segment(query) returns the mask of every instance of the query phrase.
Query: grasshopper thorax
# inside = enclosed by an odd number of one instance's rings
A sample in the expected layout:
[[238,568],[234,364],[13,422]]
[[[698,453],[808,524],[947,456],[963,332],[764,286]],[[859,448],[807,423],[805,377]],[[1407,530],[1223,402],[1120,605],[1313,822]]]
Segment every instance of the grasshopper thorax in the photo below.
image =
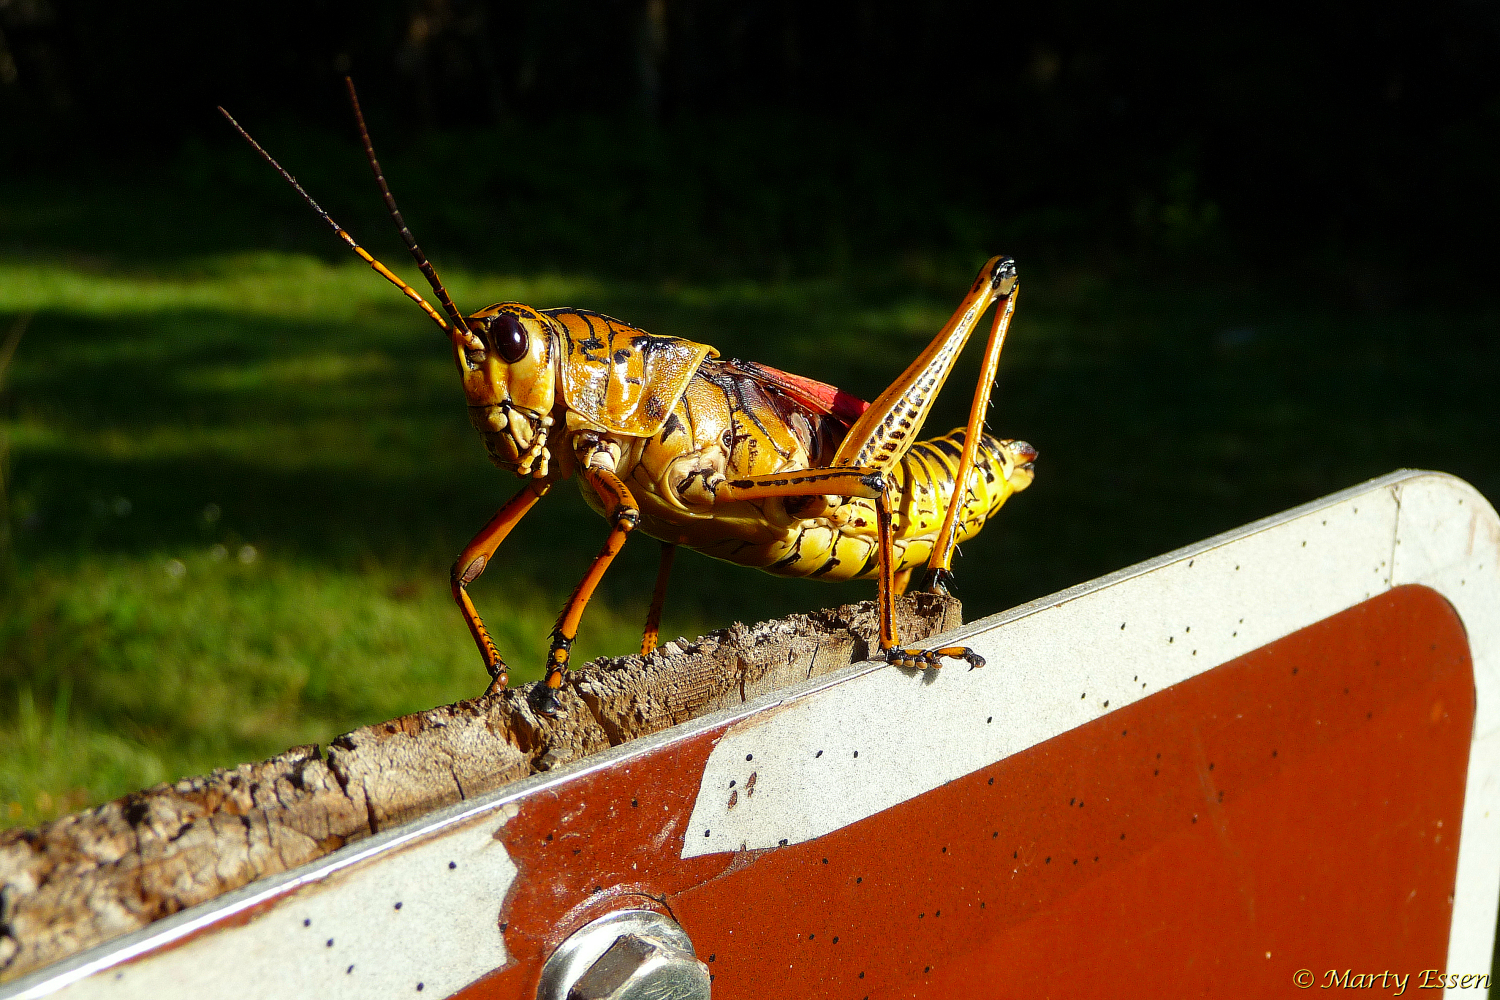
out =
[[493,462],[522,476],[546,477],[550,462],[548,440],[554,421],[552,413],[557,397],[556,373],[557,333],[552,321],[534,309],[521,303],[505,302],[489,306],[468,316],[469,336],[454,336],[453,346],[469,409],[470,420],[483,439]]

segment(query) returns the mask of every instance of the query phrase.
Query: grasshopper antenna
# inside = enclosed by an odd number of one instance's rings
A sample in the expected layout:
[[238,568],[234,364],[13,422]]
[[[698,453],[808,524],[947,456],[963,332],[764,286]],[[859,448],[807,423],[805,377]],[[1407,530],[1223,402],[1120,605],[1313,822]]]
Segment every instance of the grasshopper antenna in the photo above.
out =
[[436,271],[416,242],[405,222],[390,191],[375,153],[360,106],[352,77],[346,76],[345,81],[351,103],[367,158],[382,196],[399,231],[419,267],[428,280],[437,298],[453,321],[457,330],[465,333],[469,331],[468,325],[453,302]]
[[301,186],[294,176],[279,164],[222,106],[219,111],[241,135],[297,192],[304,200],[335,232],[339,237],[374,270],[401,290],[422,308],[441,329],[448,331],[450,326],[439,313],[412,288],[361,247]]

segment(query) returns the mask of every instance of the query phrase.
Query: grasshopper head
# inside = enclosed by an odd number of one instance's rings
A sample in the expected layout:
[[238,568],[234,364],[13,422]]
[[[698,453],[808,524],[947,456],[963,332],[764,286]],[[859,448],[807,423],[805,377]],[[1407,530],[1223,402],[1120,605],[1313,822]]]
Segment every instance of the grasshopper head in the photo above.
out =
[[441,312],[364,249],[307,194],[293,176],[278,164],[223,108],[219,109],[233,126],[350,248],[384,278],[398,287],[450,336],[468,401],[471,423],[480,431],[494,463],[525,476],[547,477],[549,458],[547,440],[554,420],[552,416],[557,380],[553,363],[557,334],[552,323],[535,310],[518,303],[497,303],[464,319],[403,220],[376,158],[351,80],[345,79],[369,163],[392,217],[442,307]]
[[554,421],[552,413],[556,397],[556,334],[550,321],[531,307],[519,303],[507,302],[492,305],[468,316],[469,335],[454,336],[455,356],[463,381],[471,422],[480,433],[494,463],[524,476],[546,477],[549,463],[547,440]]

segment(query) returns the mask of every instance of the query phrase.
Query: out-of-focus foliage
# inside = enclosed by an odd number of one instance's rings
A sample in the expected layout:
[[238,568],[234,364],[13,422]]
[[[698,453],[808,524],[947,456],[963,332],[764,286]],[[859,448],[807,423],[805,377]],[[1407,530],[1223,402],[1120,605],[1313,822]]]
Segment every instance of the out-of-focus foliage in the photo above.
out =
[[350,137],[340,75],[351,71],[361,85],[377,137],[388,155],[413,153],[397,192],[445,192],[444,251],[507,267],[581,264],[624,275],[828,273],[885,254],[1000,245],[1024,258],[1151,248],[1196,260],[1215,255],[1281,277],[1315,266],[1319,280],[1364,301],[1473,293],[1500,216],[1494,173],[1500,116],[1500,12],[1476,0],[1301,5],[1280,14],[1260,3],[1200,4],[1171,0],[1125,5],[1086,0],[1031,5],[843,0],[811,4],[685,0],[541,0],[486,4],[468,0],[309,0],[305,3],[124,5],[93,0],[11,0],[0,8],[0,169],[34,175],[130,173],[236,143],[212,109],[223,103],[258,131]]
[[[29,822],[157,780],[257,758],[397,714],[477,694],[487,678],[447,592],[447,563],[516,484],[488,465],[467,421],[446,346],[417,311],[362,266],[268,253],[160,263],[147,270],[58,262],[0,264],[0,317],[33,314],[10,375],[3,432],[10,445],[9,505],[13,532],[0,598],[0,822]],[[1034,267],[1002,366],[991,428],[1039,446],[1038,481],[961,553],[957,588],[971,616],[991,613],[1405,464],[1450,469],[1500,497],[1494,312],[1401,310],[1373,319],[1230,287],[1166,290]],[[879,285],[825,281],[658,284],[591,278],[517,279],[451,272],[452,291],[462,304],[516,297],[541,304],[584,303],[660,331],[702,338],[724,351],[831,381],[871,399],[941,324],[973,272],[935,268]],[[537,677],[553,615],[604,537],[604,524],[564,485],[533,510],[472,589],[518,681]],[[779,580],[684,553],[679,557],[664,634],[675,635],[869,597],[869,586]],[[577,659],[635,648],[655,565],[655,543],[640,537],[627,544],[584,618]],[[942,431],[962,421],[977,359],[960,366],[928,427]]]

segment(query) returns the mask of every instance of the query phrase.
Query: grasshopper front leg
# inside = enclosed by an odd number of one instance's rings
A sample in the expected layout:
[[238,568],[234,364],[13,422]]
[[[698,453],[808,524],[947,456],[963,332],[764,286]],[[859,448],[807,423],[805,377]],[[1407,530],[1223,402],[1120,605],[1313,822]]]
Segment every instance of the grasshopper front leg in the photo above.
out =
[[769,474],[728,481],[718,486],[715,492],[715,503],[829,495],[862,497],[873,500],[877,514],[879,657],[896,666],[928,669],[941,666],[941,657],[962,658],[973,668],[984,666],[984,658],[968,647],[945,647],[928,650],[901,646],[895,625],[894,605],[897,589],[890,501],[891,482],[882,471],[872,468],[826,468]]
[[531,508],[548,490],[549,484],[533,479],[507,502],[468,544],[455,561],[450,572],[451,590],[483,658],[492,681],[484,694],[493,695],[508,685],[508,672],[502,657],[487,631],[467,592],[467,586],[482,574],[498,547]]

